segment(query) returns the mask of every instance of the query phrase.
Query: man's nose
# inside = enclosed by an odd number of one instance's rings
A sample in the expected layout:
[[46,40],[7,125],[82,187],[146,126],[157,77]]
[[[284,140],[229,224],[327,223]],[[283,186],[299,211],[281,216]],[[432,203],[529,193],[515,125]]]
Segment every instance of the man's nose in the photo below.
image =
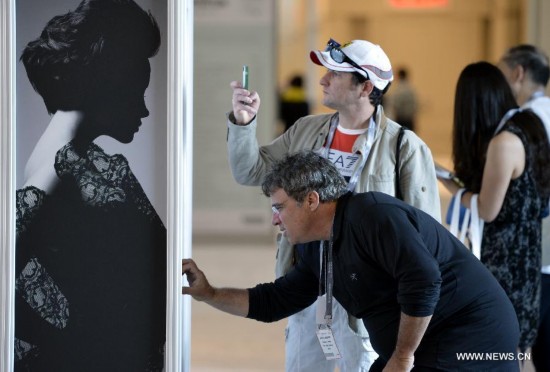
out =
[[279,211],[278,211],[274,208],[273,207],[272,214],[272,225],[276,226],[280,224],[281,223],[280,218]]
[[325,86],[328,85],[328,75],[329,73],[328,72],[324,74],[321,78],[319,82],[321,86]]

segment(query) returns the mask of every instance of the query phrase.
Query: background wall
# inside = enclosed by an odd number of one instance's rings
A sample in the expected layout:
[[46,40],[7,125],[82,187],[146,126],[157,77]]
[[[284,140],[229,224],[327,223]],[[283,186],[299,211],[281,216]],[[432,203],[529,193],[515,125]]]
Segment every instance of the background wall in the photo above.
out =
[[[391,60],[393,67],[405,66],[409,68],[411,82],[416,88],[420,99],[421,107],[418,119],[418,133],[430,147],[435,156],[444,158],[450,156],[450,145],[454,91],[459,73],[466,64],[480,60],[496,62],[507,47],[522,41],[527,42],[528,26],[532,28],[530,33],[532,41],[536,42],[534,35],[542,39],[548,38],[543,20],[550,16],[550,2],[538,0],[448,0],[444,6],[423,8],[393,7],[391,3],[422,3],[410,1],[370,0],[366,1],[342,0],[300,0],[294,1],[284,0],[279,3],[281,15],[279,22],[280,45],[278,84],[283,84],[292,73],[299,72],[308,77],[308,90],[316,111],[321,112],[327,110],[317,104],[322,97],[318,82],[325,70],[310,63],[309,54],[310,49],[322,49],[330,37],[343,43],[353,39],[365,39],[381,45]],[[533,23],[533,17],[541,20]],[[527,20],[527,16],[532,13],[532,17]],[[546,48],[550,53],[550,45]]]
[[[430,1],[384,0],[219,0],[196,0],[195,5],[195,89],[194,232],[199,235],[212,234],[271,234],[267,204],[259,189],[237,185],[232,177],[227,163],[225,113],[231,109],[229,81],[240,79],[241,66],[246,63],[251,66],[251,88],[258,91],[262,99],[258,136],[260,144],[265,144],[277,134],[279,123],[276,116],[277,93],[286,85],[290,77],[296,73],[304,75],[309,99],[315,113],[328,111],[322,105],[319,81],[325,70],[309,61],[309,50],[322,49],[331,36],[342,43],[354,39],[366,39],[381,45],[390,58],[394,69],[403,65],[409,69],[410,80],[419,95],[420,109],[417,120],[417,133],[429,145],[436,160],[450,167],[452,121],[455,85],[460,72],[467,64],[481,60],[496,62],[508,47],[521,42],[535,43],[550,54],[550,23],[544,21],[550,18],[550,2],[546,0],[451,0],[431,1],[443,5],[439,7],[413,8],[405,6],[397,8],[393,4],[416,4]],[[443,189],[442,198],[448,197]]]
[[231,235],[271,235],[271,220],[269,200],[262,195],[259,187],[247,187],[239,185],[233,180],[228,164],[226,138],[227,134],[226,115],[231,109],[232,90],[229,85],[232,80],[241,80],[243,64],[249,66],[249,88],[259,92],[261,99],[257,137],[260,144],[265,144],[273,138],[276,110],[275,83],[276,59],[277,51],[275,21],[275,0],[245,0],[217,1],[199,0],[195,2],[194,141],[194,192],[193,196],[194,210],[194,234],[202,236],[216,234]]
[[[522,13],[523,18],[522,23],[525,30],[525,40],[538,46],[548,53],[550,53],[550,22],[547,21],[550,19],[550,2],[546,0],[520,0],[521,9],[525,9]],[[550,85],[547,89],[547,93],[550,93]]]

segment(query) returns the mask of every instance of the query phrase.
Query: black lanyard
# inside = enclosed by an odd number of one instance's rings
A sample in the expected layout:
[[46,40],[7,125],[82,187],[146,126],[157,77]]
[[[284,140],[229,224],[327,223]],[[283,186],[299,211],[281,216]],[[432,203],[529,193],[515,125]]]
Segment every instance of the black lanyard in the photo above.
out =
[[320,246],[320,256],[321,260],[320,267],[319,294],[321,297],[323,288],[323,281],[325,286],[326,301],[325,318],[330,325],[332,318],[333,286],[333,235],[331,230],[330,240],[328,242],[328,248],[325,244],[325,241],[321,241]]

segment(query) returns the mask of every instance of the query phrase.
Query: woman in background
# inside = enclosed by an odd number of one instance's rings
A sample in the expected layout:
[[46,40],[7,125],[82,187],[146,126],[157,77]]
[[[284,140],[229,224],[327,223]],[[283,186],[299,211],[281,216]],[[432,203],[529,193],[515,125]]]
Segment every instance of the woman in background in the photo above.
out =
[[[467,66],[462,72],[457,83],[455,99],[453,137],[453,159],[456,176],[464,183],[466,190],[462,198],[462,204],[469,208],[473,194],[478,194],[479,217],[485,221],[481,249],[481,260],[495,276],[510,298],[516,311],[520,326],[520,351],[524,351],[534,343],[539,317],[540,295],[541,237],[541,221],[550,192],[550,148],[543,124],[535,114],[528,110],[520,111],[504,76],[496,66],[486,62],[479,62]],[[453,195],[460,188],[452,181],[440,179]]]
[[83,0],[76,10],[51,18],[39,38],[27,44],[21,58],[33,87],[43,99],[52,118],[29,158],[25,171],[25,186],[17,192],[15,371],[162,371],[164,361],[166,289],[166,230],[123,156],[107,154],[92,141],[104,134],[124,143],[131,142],[141,123],[141,119],[150,115],[143,99],[150,77],[149,59],[155,55],[160,45],[160,31],[154,18],[131,0]]

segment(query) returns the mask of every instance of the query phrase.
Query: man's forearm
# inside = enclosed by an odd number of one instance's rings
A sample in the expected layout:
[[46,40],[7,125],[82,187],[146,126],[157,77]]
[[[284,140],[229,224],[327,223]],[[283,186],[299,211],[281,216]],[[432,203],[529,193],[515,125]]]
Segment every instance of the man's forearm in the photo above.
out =
[[414,363],[414,353],[418,347],[423,337],[432,316],[424,317],[414,317],[401,313],[400,324],[397,339],[396,347],[390,359],[382,372],[408,372],[412,370]]
[[232,123],[228,123],[228,135],[227,140],[228,158],[232,174],[235,180],[241,185],[254,186],[259,186],[263,180],[265,169],[261,170],[260,153],[260,148],[256,136],[257,121],[255,120],[244,126],[240,126]]
[[395,350],[395,354],[404,356],[408,355],[412,356],[418,347],[422,339],[431,319],[431,316],[423,317],[417,317],[409,316],[401,312],[401,317],[396,346]]
[[249,297],[248,290],[244,289],[226,288],[215,288],[214,293],[212,297],[204,300],[204,302],[217,309],[237,316],[246,317],[249,311]]

